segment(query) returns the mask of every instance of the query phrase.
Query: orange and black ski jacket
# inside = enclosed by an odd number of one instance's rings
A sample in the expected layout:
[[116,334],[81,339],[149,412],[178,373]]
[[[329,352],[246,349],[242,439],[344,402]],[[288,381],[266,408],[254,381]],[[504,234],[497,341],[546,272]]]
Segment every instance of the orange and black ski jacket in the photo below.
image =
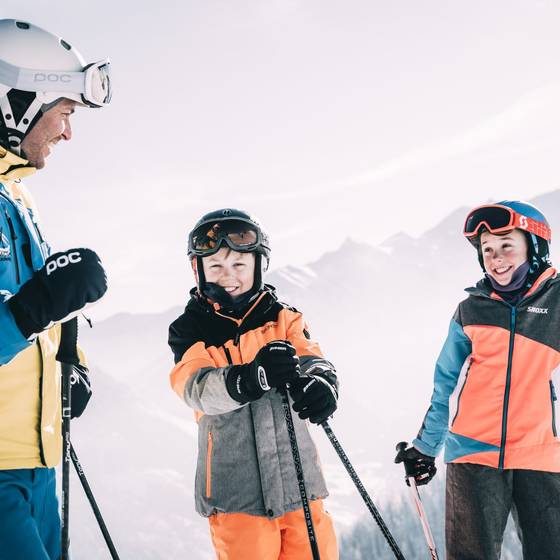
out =
[[549,267],[540,276],[521,301],[515,306],[510,305],[489,289],[483,280],[475,288],[467,289],[469,297],[460,303],[450,326],[448,337],[436,364],[431,404],[414,446],[425,454],[436,456],[445,442],[445,462],[479,464],[502,469],[526,469],[560,473],[560,442],[557,429],[557,402],[555,386],[560,380],[560,280],[555,269]]
[[[170,375],[173,389],[195,411],[198,422],[198,455],[195,488],[196,509],[203,517],[218,512],[241,512],[275,518],[302,507],[281,397],[275,390],[269,391],[259,399],[243,405],[231,398],[226,389],[225,377],[230,366],[251,362],[262,347],[275,340],[288,340],[296,349],[303,372],[327,376],[330,383],[337,384],[332,364],[325,360],[317,343],[311,340],[307,326],[300,312],[278,301],[271,285],[266,287],[243,318],[236,319],[220,312],[219,306],[213,306],[193,292],[185,311],[169,328],[169,342],[176,364]],[[308,431],[307,424],[294,414],[293,419],[309,497],[313,499],[325,497],[327,492],[315,446]]]

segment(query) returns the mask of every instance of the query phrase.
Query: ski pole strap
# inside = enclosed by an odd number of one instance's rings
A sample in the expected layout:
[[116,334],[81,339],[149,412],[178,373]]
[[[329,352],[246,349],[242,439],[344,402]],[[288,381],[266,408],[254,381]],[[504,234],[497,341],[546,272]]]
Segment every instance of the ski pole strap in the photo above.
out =
[[311,511],[306,491],[302,465],[293,422],[287,391],[284,388],[281,393],[283,407],[292,453],[301,499],[313,560],[320,560],[318,546],[313,524]]
[[399,560],[406,560],[372,500],[354,469],[350,461],[344,451],[340,443],[334,434],[327,421],[323,421],[321,425],[350,476],[362,498],[380,529],[395,556]]

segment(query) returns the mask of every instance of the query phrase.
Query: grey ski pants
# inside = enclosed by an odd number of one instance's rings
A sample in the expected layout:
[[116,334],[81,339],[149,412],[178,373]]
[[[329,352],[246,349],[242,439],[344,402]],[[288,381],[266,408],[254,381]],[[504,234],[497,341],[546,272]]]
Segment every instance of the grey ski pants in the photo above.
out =
[[475,464],[452,464],[447,464],[446,495],[446,538],[447,560],[496,560],[500,558],[503,536],[508,516],[511,510],[522,545],[524,560],[560,560],[560,473],[525,470],[502,470]]

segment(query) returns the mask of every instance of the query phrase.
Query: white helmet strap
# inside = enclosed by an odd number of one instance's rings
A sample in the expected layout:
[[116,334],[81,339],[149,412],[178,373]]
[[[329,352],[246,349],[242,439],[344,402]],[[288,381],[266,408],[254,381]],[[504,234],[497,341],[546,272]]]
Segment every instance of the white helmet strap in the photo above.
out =
[[[21,149],[21,143],[31,124],[43,106],[42,102],[35,97],[27,109],[25,113],[17,123],[15,121],[15,116],[13,111],[7,94],[0,98],[0,110],[5,124],[8,131],[8,140],[9,144],[8,149],[18,155],[20,155]],[[13,134],[17,131],[20,134]]]

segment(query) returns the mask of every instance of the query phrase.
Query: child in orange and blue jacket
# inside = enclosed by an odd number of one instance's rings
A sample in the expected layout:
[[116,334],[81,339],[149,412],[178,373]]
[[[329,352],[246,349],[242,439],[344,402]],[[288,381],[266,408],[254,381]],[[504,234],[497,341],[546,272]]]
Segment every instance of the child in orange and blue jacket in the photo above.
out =
[[524,559],[557,560],[560,556],[560,448],[556,420],[556,387],[560,379],[560,280],[549,259],[550,227],[542,213],[532,205],[517,201],[503,201],[477,208],[470,212],[465,223],[464,234],[476,249],[486,277],[473,288],[466,289],[470,296],[460,303],[451,323],[448,336],[436,365],[431,403],[413,447],[398,453],[396,462],[404,461],[415,476],[417,484],[426,484],[435,474],[434,460],[444,444],[447,467],[446,498],[446,544],[448,560],[499,559],[508,514],[512,512],[522,544]]
[[267,267],[270,254],[268,238],[254,219],[240,210],[224,209],[204,215],[189,236],[189,254],[197,283],[183,314],[170,325],[169,340],[176,364],[170,375],[173,389],[196,413],[199,435],[195,493],[196,511],[209,519],[211,536],[219,560],[303,560],[311,558],[311,551],[280,391],[288,386],[293,409],[300,414],[293,418],[321,560],[338,560],[338,550],[331,517],[324,509],[322,499],[328,495],[315,446],[308,431],[306,419],[318,424],[331,415],[337,407],[338,383],[334,367],[323,356],[317,343],[312,340],[302,314],[277,300],[273,287],[263,284],[262,276]]

